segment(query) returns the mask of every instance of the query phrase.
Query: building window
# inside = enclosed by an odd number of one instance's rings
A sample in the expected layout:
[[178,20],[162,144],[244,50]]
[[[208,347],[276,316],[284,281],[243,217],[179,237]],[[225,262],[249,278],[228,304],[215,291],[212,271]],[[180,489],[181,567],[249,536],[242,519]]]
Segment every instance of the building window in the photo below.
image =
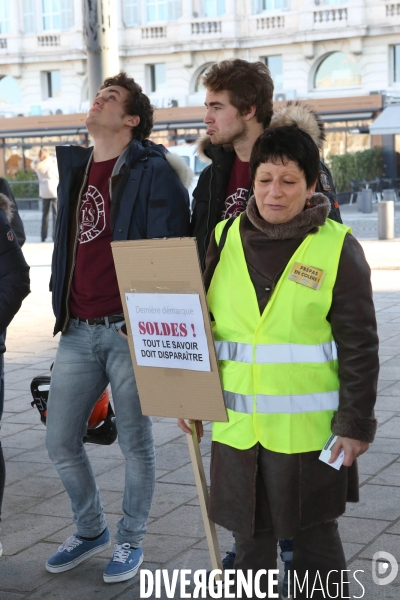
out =
[[146,0],[147,16],[147,22],[168,21],[174,21],[181,17],[181,0]]
[[164,91],[166,88],[166,63],[160,63],[158,64],[148,65],[149,75],[150,91],[151,93]]
[[9,104],[21,104],[23,100],[20,87],[18,83],[14,78],[9,76],[5,76],[0,79],[0,105]]
[[319,89],[352,86],[358,86],[362,84],[362,79],[361,72],[355,57],[353,55],[340,52],[336,52],[329,55],[319,66],[316,72],[314,82],[314,88]]
[[140,11],[139,0],[123,0],[123,4],[124,20],[125,25],[129,27],[129,26],[140,25]]
[[23,0],[22,6],[23,16],[23,30],[25,34],[33,33],[36,31],[35,14],[35,0]]
[[393,82],[396,83],[400,83],[400,45],[395,45],[393,48]]
[[3,0],[0,4],[0,34],[9,33],[11,24],[10,11],[10,7],[11,3],[6,0]]
[[50,98],[59,97],[61,96],[61,71],[50,71],[48,72],[42,72],[42,91],[43,99],[45,100]]
[[203,0],[203,13],[204,17],[215,17],[220,16],[225,13],[225,0]]
[[288,10],[290,7],[290,0],[252,0],[253,6],[253,14],[257,14],[265,11],[278,10]]
[[274,92],[281,92],[283,89],[283,64],[282,55],[276,55],[272,56],[265,57],[264,61],[270,72],[272,79],[274,83]]
[[73,11],[73,0],[42,0],[42,15],[43,31],[61,30],[66,30],[71,28],[74,24]]
[[315,3],[318,7],[319,4],[324,5],[331,5],[344,4],[348,3],[349,0],[316,0]]

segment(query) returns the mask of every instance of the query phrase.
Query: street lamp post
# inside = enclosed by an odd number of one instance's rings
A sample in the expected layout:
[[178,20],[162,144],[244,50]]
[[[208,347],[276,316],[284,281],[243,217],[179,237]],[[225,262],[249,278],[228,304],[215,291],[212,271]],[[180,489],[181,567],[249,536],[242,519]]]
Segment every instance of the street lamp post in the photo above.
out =
[[83,4],[84,8],[84,30],[87,52],[87,62],[89,97],[89,101],[92,102],[98,90],[105,78],[118,73],[119,69],[118,35],[117,28],[117,13],[113,0],[84,0]]

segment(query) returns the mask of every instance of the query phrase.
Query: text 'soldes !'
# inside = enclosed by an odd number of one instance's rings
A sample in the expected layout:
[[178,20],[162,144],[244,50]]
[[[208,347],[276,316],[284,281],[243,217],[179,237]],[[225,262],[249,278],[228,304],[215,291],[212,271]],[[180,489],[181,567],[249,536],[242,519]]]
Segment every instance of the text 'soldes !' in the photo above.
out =
[[182,369],[201,371],[210,371],[210,363],[208,347],[199,295],[194,294],[126,293],[126,299],[132,332],[136,361],[138,365],[143,366]]

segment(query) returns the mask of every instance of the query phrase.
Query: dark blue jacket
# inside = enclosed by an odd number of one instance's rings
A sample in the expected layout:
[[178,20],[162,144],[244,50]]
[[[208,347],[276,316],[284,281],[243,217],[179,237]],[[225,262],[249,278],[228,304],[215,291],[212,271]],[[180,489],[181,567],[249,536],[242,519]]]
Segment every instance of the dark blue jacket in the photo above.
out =
[[0,337],[0,353],[5,352],[5,330],[13,318],[20,308],[23,300],[30,293],[29,267],[25,260],[15,233],[10,225],[11,215],[10,209],[12,202],[6,196],[0,195],[0,332],[3,332]]
[[[189,221],[190,217],[188,192],[167,160],[171,155],[163,146],[157,145],[147,140],[143,142],[132,140],[115,165],[111,180],[111,200],[110,217],[113,240],[129,240],[153,238],[187,236],[189,232]],[[76,217],[79,201],[87,179],[93,149],[76,146],[62,146],[56,148],[60,181],[58,191],[58,210],[52,266],[52,276],[50,288],[52,290],[53,308],[56,319],[54,335],[61,331],[65,331],[69,317],[68,303],[75,258],[75,240],[77,236],[77,221]],[[180,167],[187,169],[182,160]],[[176,156],[172,161],[176,164]]]
[[[0,193],[5,195],[11,203],[12,212],[11,219],[9,223],[5,215],[1,217],[2,228],[4,223],[4,218],[6,218],[8,224],[12,229],[21,248],[26,240],[23,224],[20,216],[18,212],[18,208],[10,187],[8,183],[4,178],[0,177]],[[0,353],[4,353],[6,349],[5,342],[6,330],[2,331],[0,335]],[[29,267],[28,269],[28,291],[29,289]],[[18,254],[15,250],[15,256]],[[23,257],[22,253],[19,254]]]

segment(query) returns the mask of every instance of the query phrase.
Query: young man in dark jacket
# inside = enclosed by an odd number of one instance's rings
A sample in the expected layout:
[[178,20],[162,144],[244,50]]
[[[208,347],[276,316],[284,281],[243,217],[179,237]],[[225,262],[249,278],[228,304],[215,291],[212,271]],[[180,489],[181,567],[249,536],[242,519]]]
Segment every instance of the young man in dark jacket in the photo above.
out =
[[[20,308],[23,300],[30,293],[29,268],[22,253],[17,237],[10,224],[13,219],[13,204],[11,199],[0,192],[0,331],[4,332],[0,337],[1,385],[0,394],[0,422],[4,406],[4,383],[3,379],[5,342],[5,332],[6,328]],[[5,464],[0,441],[0,522],[1,520],[1,509],[5,483]],[[22,223],[20,229],[22,241],[25,239]],[[2,553],[2,546],[0,541],[0,556]],[[18,229],[18,218],[16,221]],[[2,188],[7,189],[8,185]]]
[[151,419],[142,415],[129,349],[122,306],[110,244],[114,240],[129,240],[187,235],[189,231],[189,201],[187,192],[171,162],[189,184],[187,167],[161,147],[147,140],[153,126],[153,108],[138,84],[124,73],[105,80],[88,113],[86,125],[94,141],[94,148],[58,147],[57,152],[60,181],[58,191],[58,214],[52,268],[53,307],[56,319],[54,334],[62,333],[53,369],[48,404],[46,446],[70,498],[77,530],[46,563],[46,569],[53,573],[67,571],[110,545],[110,536],[93,473],[82,442],[89,416],[97,400],[107,385],[111,384],[120,447],[126,459],[125,486],[122,507],[124,514],[117,526],[116,542],[111,559],[103,575],[104,581],[109,583],[127,580],[135,575],[143,559],[141,543],[144,536],[155,484],[155,458]]
[[[268,69],[264,63],[258,62],[252,63],[239,59],[224,61],[211,67],[204,76],[203,83],[206,89],[205,103],[207,111],[204,120],[207,126],[207,136],[199,140],[199,150],[205,161],[211,161],[210,165],[203,170],[193,194],[194,206],[191,227],[192,233],[197,239],[199,253],[203,271],[205,257],[211,234],[218,222],[229,217],[238,215],[246,209],[247,201],[251,194],[249,167],[248,163],[254,143],[263,130],[273,124],[278,115],[273,115],[273,83]],[[342,223],[336,197],[335,188],[329,171],[321,161],[316,191],[324,193],[331,200],[331,212],[329,217]],[[296,104],[289,104],[277,120],[275,126],[298,122],[302,107]],[[320,148],[324,139],[323,126],[315,114],[308,110],[309,120],[313,121],[314,140]]]
[[[199,140],[198,146],[200,155],[204,161],[211,161],[210,165],[203,170],[193,194],[194,206],[191,227],[192,235],[196,237],[201,265],[204,271],[206,254],[212,231],[221,220],[237,216],[246,209],[248,199],[252,196],[249,162],[251,151],[256,140],[266,127],[273,126],[277,127],[295,123],[310,134],[320,149],[325,138],[322,123],[315,113],[300,105],[291,103],[274,115],[273,110],[273,84],[268,68],[261,62],[250,63],[240,59],[224,61],[211,67],[204,76],[203,83],[206,89],[205,103],[207,111],[204,120],[207,126],[207,135]],[[316,190],[325,194],[331,202],[330,218],[342,223],[334,186],[329,170],[321,161]],[[287,584],[292,555],[292,540],[280,540],[281,556],[285,564],[285,578],[282,597],[289,596]],[[233,568],[236,550],[235,544],[222,563],[226,569]]]

